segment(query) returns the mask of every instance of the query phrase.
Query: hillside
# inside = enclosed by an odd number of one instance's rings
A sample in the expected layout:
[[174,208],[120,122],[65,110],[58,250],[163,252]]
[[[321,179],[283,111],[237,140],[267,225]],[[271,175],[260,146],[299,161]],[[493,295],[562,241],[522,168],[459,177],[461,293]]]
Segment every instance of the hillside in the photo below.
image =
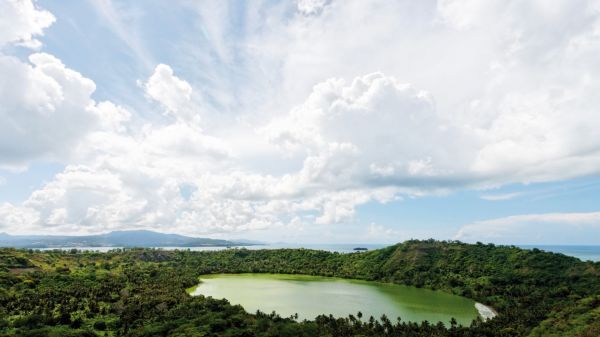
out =
[[[477,244],[471,245],[455,242],[410,241],[394,246],[364,253],[344,254],[302,249],[258,250],[235,249],[215,252],[166,251],[147,249],[134,249],[104,253],[82,252],[35,252],[0,248],[0,312],[6,313],[0,321],[0,336],[70,336],[94,336],[106,333],[110,336],[519,336],[585,337],[597,336],[598,329],[597,320],[600,309],[600,264],[580,260],[562,255],[512,247]],[[434,322],[409,323],[390,318],[356,320],[353,316],[344,319],[322,316],[311,322],[297,322],[270,314],[247,314],[238,306],[231,306],[226,301],[187,296],[185,289],[196,283],[198,275],[210,273],[237,273],[242,272],[267,272],[332,276],[398,283],[440,290],[469,297],[497,309],[499,316],[489,321],[476,320],[470,327],[455,326],[448,327]]]

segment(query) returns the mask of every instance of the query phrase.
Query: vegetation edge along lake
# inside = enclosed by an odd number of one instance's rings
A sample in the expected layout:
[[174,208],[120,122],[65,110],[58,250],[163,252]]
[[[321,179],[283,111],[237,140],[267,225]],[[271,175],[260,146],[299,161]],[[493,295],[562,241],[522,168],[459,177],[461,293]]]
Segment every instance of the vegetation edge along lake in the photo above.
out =
[[[600,335],[600,263],[588,262],[559,254],[508,246],[413,240],[374,251],[348,254],[302,249],[260,250],[235,249],[207,252],[169,251],[154,249],[120,249],[105,253],[72,251],[45,251],[0,249],[0,336],[270,336],[543,336],[596,337]],[[414,323],[383,316],[378,319],[354,315],[344,318],[322,315],[311,321],[300,322],[271,313],[248,313],[240,306],[230,305],[226,300],[189,296],[186,289],[196,284],[199,275],[217,273],[272,273],[328,276],[394,283],[439,290],[469,298],[494,308],[500,315],[488,321],[477,319],[469,326],[431,322]]]

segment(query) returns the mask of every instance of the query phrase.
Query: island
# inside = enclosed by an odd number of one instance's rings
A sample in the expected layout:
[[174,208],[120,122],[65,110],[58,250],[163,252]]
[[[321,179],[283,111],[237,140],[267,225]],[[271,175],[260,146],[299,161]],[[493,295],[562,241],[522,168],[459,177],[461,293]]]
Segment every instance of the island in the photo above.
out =
[[114,231],[104,234],[75,236],[45,235],[10,235],[6,233],[0,233],[0,247],[31,248],[54,248],[101,247],[142,247],[146,248],[153,247],[226,247],[249,246],[254,244],[247,242],[238,242],[216,239],[191,237],[175,234],[168,234],[145,230],[127,230],[125,231]]

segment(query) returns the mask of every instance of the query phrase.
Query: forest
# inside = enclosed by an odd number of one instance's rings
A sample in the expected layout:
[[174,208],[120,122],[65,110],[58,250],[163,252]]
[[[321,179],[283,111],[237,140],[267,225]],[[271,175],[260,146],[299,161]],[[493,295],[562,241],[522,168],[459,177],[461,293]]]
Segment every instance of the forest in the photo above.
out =
[[[490,244],[467,244],[455,241],[413,240],[374,251],[345,254],[303,249],[254,250],[236,249],[208,252],[150,249],[116,249],[106,253],[72,250],[41,251],[18,249],[0,249],[0,336],[232,336],[467,336],[600,337],[600,263],[584,262],[572,257],[538,250],[525,250],[512,246],[497,246]],[[243,272],[301,274],[339,277],[402,284],[438,290],[467,297],[493,307],[498,313],[497,317],[489,321],[474,320],[470,326],[447,325],[437,322],[408,322],[399,317],[364,317],[359,313],[343,318],[337,318],[324,314],[311,321],[297,321],[290,317],[280,317],[277,313],[247,312],[240,306],[230,304],[225,300],[201,296],[190,297],[185,289],[197,284],[199,276],[205,274]]]

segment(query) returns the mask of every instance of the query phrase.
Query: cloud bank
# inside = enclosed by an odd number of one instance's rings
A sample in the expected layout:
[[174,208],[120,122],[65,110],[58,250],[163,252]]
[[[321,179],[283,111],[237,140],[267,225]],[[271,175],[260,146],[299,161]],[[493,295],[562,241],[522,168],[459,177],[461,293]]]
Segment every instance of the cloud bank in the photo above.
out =
[[[507,244],[542,244],[546,243],[565,244],[597,244],[596,238],[589,234],[600,231],[600,212],[591,212],[587,213],[556,213],[519,215],[477,222],[463,226],[456,234],[455,239],[470,242],[480,241]],[[553,238],[560,238],[561,242],[548,242]]]
[[2,19],[0,22],[0,49],[9,43],[16,44],[31,48],[40,48],[41,42],[34,37],[43,35],[43,31],[55,22],[56,18],[49,12],[36,7],[33,2],[29,1],[15,0],[8,0],[0,3],[0,13],[2,13]]
[[[353,222],[357,206],[370,202],[385,203],[403,198],[451,192],[463,189],[485,189],[513,183],[552,181],[600,174],[600,97],[600,62],[600,9],[597,2],[585,0],[540,2],[494,1],[484,6],[475,1],[460,0],[416,3],[409,1],[298,1],[294,6],[250,7],[243,41],[227,42],[231,27],[222,27],[224,20],[204,20],[217,60],[245,74],[269,74],[243,78],[233,92],[239,95],[239,115],[214,114],[218,107],[231,107],[228,90],[215,93],[225,81],[207,68],[211,91],[164,63],[139,79],[139,88],[161,118],[147,119],[137,110],[109,101],[94,101],[96,83],[47,53],[34,53],[24,60],[9,51],[19,45],[41,47],[39,39],[56,18],[30,1],[3,1],[0,22],[12,24],[0,37],[0,168],[24,171],[30,164],[48,159],[65,164],[64,170],[22,202],[0,205],[0,228],[13,231],[92,232],[126,228],[149,228],[193,234],[233,233],[261,229],[292,229],[307,225],[327,225]],[[508,229],[514,234],[514,219],[475,223],[464,227],[457,237],[468,239],[485,234],[481,228],[492,227],[490,239]],[[550,222],[558,226],[566,221],[519,218],[519,223]],[[386,233],[388,229],[371,226],[372,235]],[[511,195],[490,196],[490,200],[509,199]],[[274,20],[262,20],[260,14],[273,14]],[[250,72],[248,65],[268,72]],[[271,169],[285,162],[284,169]]]

